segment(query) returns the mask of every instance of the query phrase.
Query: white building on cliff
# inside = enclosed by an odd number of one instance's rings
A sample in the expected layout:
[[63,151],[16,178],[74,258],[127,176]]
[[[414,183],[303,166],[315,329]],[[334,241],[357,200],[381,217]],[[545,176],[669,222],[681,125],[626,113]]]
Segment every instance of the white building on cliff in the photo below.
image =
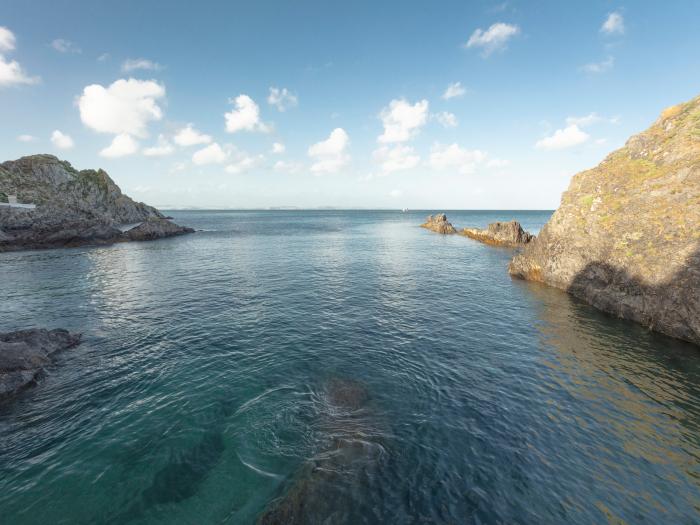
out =
[[4,203],[0,202],[0,206],[14,208],[35,209],[36,205],[32,203],[18,203],[16,195],[8,195],[8,202]]

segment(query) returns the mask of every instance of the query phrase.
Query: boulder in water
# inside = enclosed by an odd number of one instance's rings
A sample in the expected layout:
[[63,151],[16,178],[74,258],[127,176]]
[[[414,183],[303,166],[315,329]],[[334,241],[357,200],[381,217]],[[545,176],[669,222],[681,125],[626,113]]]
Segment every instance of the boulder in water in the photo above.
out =
[[446,214],[440,213],[432,216],[428,216],[425,223],[421,225],[421,227],[428,229],[437,233],[444,234],[453,234],[457,232],[451,223],[447,221]]
[[459,233],[468,237],[491,245],[509,247],[517,247],[525,245],[533,240],[535,236],[524,230],[518,221],[513,220],[508,222],[497,222],[489,224],[487,229],[465,228]]

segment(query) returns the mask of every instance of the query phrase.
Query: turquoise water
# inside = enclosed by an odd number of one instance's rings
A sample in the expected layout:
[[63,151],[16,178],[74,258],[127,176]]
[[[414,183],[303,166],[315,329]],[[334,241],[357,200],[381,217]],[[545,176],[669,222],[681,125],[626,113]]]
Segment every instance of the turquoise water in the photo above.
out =
[[[700,523],[700,354],[697,349],[598,312],[560,292],[509,278],[506,268],[511,253],[456,236],[440,236],[417,227],[428,212],[172,212],[178,222],[204,230],[186,237],[106,247],[0,254],[0,331],[30,326],[63,327],[84,332],[84,345],[59,355],[41,384],[0,407],[0,523],[254,523],[267,506],[294,487],[320,487],[327,498],[310,497],[306,510],[308,523],[468,523],[495,524]],[[535,232],[548,220],[549,212],[447,212],[455,226],[483,226],[494,220],[515,218]],[[328,400],[328,384],[349,380],[365,389],[369,400],[354,414],[341,413]]]

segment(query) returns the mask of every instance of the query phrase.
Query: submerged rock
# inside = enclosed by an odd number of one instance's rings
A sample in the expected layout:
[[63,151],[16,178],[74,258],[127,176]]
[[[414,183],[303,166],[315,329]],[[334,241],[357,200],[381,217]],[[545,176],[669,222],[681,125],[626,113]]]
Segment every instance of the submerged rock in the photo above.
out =
[[489,224],[487,229],[465,228],[459,233],[470,238],[492,245],[508,247],[517,247],[525,245],[533,240],[535,236],[524,230],[518,221],[513,220],[509,222],[497,222]]
[[428,229],[437,233],[444,234],[453,234],[457,232],[451,223],[447,221],[447,217],[444,213],[440,213],[433,216],[428,216],[425,223],[420,226],[427,229]]
[[368,417],[366,409],[369,399],[369,393],[363,384],[352,380],[336,378],[327,382],[321,394],[325,408],[319,424],[326,438],[327,446],[304,464],[282,495],[271,503],[258,519],[257,523],[261,525],[291,525],[337,523],[355,523],[353,514],[357,509],[357,502],[353,499],[363,490],[365,477],[368,471],[376,468],[379,458],[383,453],[383,448],[378,441],[379,433]]
[[511,261],[509,271],[513,276],[540,282],[565,290],[602,310],[640,323],[665,334],[700,344],[700,96],[689,102],[668,108],[649,129],[629,139],[624,147],[612,153],[598,166],[575,175],[557,210],[535,240]]
[[145,204],[136,202],[124,194],[104,170],[76,170],[67,162],[50,155],[33,155],[0,164],[0,193],[17,196],[19,202],[36,205],[35,209],[23,207],[0,206],[0,251],[75,246],[89,244],[108,244],[116,242],[135,240],[149,240],[194,231],[169,223],[173,228],[162,223],[160,227],[150,224],[141,236],[137,231],[132,236],[126,235],[120,230],[119,225],[164,220],[164,216],[156,209]]
[[0,333],[0,397],[13,394],[37,381],[44,371],[44,366],[50,363],[50,356],[55,352],[77,346],[80,342],[82,336],[60,329],[53,330],[37,329],[26,330],[4,333]]

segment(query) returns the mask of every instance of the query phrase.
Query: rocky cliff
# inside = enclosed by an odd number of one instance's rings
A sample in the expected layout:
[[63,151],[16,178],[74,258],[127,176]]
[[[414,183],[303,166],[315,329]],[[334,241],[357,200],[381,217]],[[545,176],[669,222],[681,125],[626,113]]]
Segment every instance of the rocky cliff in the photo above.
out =
[[131,240],[142,240],[122,232],[119,225],[149,222],[151,234],[145,238],[157,238],[193,231],[168,222],[159,211],[152,207],[134,201],[123,193],[104,170],[76,170],[67,162],[50,155],[34,155],[0,164],[0,193],[17,196],[18,201],[37,204],[36,210],[0,206],[0,251],[13,249],[57,247],[85,244],[97,244]]
[[516,277],[542,282],[565,290],[607,312],[642,323],[665,334],[700,344],[700,96],[688,102],[668,108],[649,129],[629,139],[624,147],[612,153],[597,167],[577,174],[564,194],[560,206],[535,240],[510,263],[509,272]]

